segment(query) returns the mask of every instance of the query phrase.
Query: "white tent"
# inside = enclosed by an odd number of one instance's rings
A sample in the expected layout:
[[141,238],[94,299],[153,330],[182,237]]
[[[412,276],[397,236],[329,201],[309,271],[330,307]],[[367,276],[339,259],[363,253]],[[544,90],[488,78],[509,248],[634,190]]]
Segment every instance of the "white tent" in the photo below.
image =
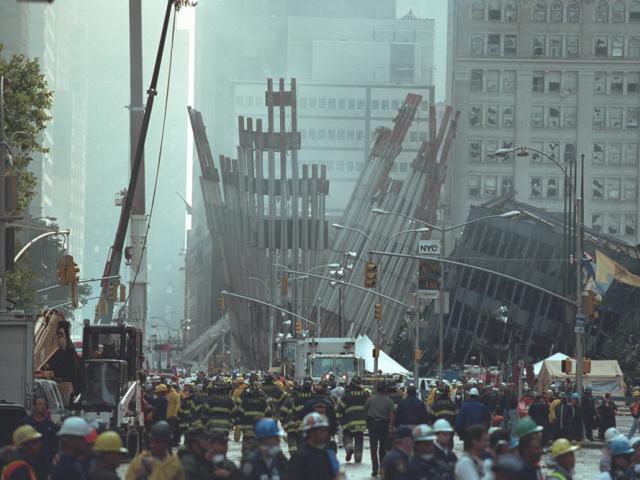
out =
[[[374,366],[373,350],[374,346],[373,342],[366,336],[360,335],[356,340],[355,350],[357,355],[364,359],[365,363],[365,369],[370,372],[373,372]],[[383,351],[381,351],[378,360],[378,369],[382,371],[385,374],[396,374],[409,375],[412,373],[406,369]]]
[[[585,387],[590,387],[596,396],[609,392],[614,396],[624,396],[624,387],[623,374],[617,360],[591,360],[591,372],[584,375],[583,383]],[[569,374],[562,373],[561,368],[561,361],[557,360],[544,360],[537,384],[539,392],[543,392],[548,389],[552,383],[561,384],[567,379],[575,381],[575,360],[572,361],[573,365],[573,372]]]
[[534,374],[537,378],[542,368],[543,362],[546,360],[556,360],[560,361],[569,358],[566,354],[559,352],[558,352],[538,362],[533,365],[534,373]]

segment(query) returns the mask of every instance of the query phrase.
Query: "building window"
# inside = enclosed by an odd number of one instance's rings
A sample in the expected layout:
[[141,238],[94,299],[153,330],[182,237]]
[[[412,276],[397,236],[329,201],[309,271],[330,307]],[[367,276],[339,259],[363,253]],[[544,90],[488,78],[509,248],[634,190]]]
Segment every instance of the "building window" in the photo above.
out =
[[512,70],[502,71],[502,93],[513,93],[515,90],[515,71]]
[[636,180],[634,179],[624,179],[623,182],[624,191],[623,189],[624,200],[629,201],[635,201],[637,197]]
[[592,163],[595,165],[604,165],[605,161],[605,145],[602,143],[594,143],[593,146]]
[[395,111],[396,111],[399,109],[400,105],[400,100],[396,99],[391,101],[391,109]]
[[622,107],[609,107],[607,110],[607,124],[608,128],[613,129],[618,129],[622,128]]
[[576,160],[576,151],[575,144],[571,143],[566,143],[564,147],[564,163],[570,163]]
[[479,127],[482,125],[483,113],[483,107],[479,105],[471,105],[470,108],[469,123],[471,127]]
[[559,92],[561,83],[561,76],[560,72],[556,71],[547,72],[546,81],[547,79],[547,92]]
[[503,50],[503,56],[513,56],[516,54],[517,46],[517,35],[506,34],[504,37]]
[[545,146],[541,143],[535,142],[531,144],[532,149],[529,153],[531,161],[529,162],[534,163],[542,163],[542,154],[539,152],[543,151],[544,147]]
[[562,22],[563,18],[563,3],[559,0],[553,0],[550,9],[550,21],[556,23]]
[[347,140],[353,142],[355,139],[355,131],[353,130],[348,130],[347,133]]
[[637,107],[628,107],[626,110],[626,128],[638,128],[639,124],[639,111]]
[[592,215],[592,229],[597,232],[601,232],[603,228],[603,218],[601,214],[597,214],[595,213],[593,214]]
[[484,0],[474,0],[471,6],[471,19],[478,21],[483,21],[484,19],[485,8],[484,4]]
[[533,71],[532,82],[532,93],[544,93],[545,89],[545,71]]
[[319,98],[319,108],[325,109],[327,105],[327,99],[325,98]]
[[496,162],[497,158],[495,154],[499,147],[499,142],[495,140],[489,140],[485,142],[485,155],[484,162]]
[[532,55],[535,57],[543,57],[545,54],[545,36],[533,36],[532,41]]
[[579,55],[579,37],[574,35],[568,35],[566,38],[566,57],[575,57]]
[[337,100],[337,108],[341,110],[345,110],[346,108],[346,100],[342,98]]
[[531,177],[530,180],[530,197],[533,198],[540,198],[542,194],[542,181],[541,177]]
[[363,110],[365,107],[365,103],[364,99],[358,99],[357,102],[357,109],[359,110]]
[[635,0],[631,3],[629,11],[629,22],[634,23],[640,23],[640,2],[639,0]]
[[487,70],[486,78],[487,80],[487,92],[494,93],[499,92],[499,70]]
[[326,129],[319,129],[318,132],[318,140],[324,141],[326,138]]
[[494,176],[487,176],[484,181],[484,195],[487,196],[493,197],[497,196],[497,178]]
[[341,129],[337,131],[337,140],[343,142],[345,139],[345,131]]
[[498,107],[494,105],[491,105],[487,106],[487,116],[486,123],[487,127],[498,127]]
[[565,107],[563,112],[564,114],[564,128],[576,128],[577,124],[577,111],[576,107]]
[[545,1],[540,0],[536,0],[533,7],[533,21],[535,22],[542,23],[546,22],[546,5]]
[[620,215],[618,214],[608,214],[607,223],[607,232],[611,235],[618,235],[619,233],[620,221]]
[[599,94],[606,94],[607,91],[606,86],[606,72],[594,72],[594,93]]
[[614,4],[612,10],[612,21],[615,23],[624,23],[626,19],[625,16],[625,5],[623,0],[617,0]]
[[468,195],[471,197],[480,197],[480,189],[481,177],[476,175],[472,175],[468,177]]
[[628,46],[628,57],[633,58],[640,58],[640,37],[632,37],[629,39]]
[[613,36],[612,40],[611,57],[624,57],[624,36]]
[[501,42],[499,34],[488,34],[487,49],[487,56],[500,56],[500,42]]
[[625,235],[629,235],[634,236],[636,235],[636,222],[637,222],[635,214],[625,214]]
[[513,128],[514,124],[514,107],[512,106],[506,106],[502,107],[502,127],[507,128]]
[[327,139],[330,141],[335,141],[336,135],[336,131],[333,129],[328,129],[327,132]]
[[328,108],[331,109],[336,109],[336,99],[334,98],[329,98],[328,101]]
[[389,110],[389,106],[390,106],[389,100],[381,100],[381,109],[387,111],[385,110]]
[[625,165],[636,165],[638,158],[638,143],[627,143],[625,151]]
[[569,0],[567,7],[567,22],[572,23],[580,23],[580,8],[578,2],[575,0]]
[[547,126],[550,128],[557,128],[561,126],[561,108],[558,106],[550,106],[548,110],[547,119]]
[[607,187],[606,191],[608,200],[620,200],[620,179],[613,179],[609,178],[611,179],[607,179]]
[[640,92],[640,73],[626,73],[625,76],[627,88],[626,86],[626,93],[636,93]]
[[504,10],[504,20],[507,22],[516,22],[517,20],[517,8],[513,0],[508,0],[505,5]]
[[482,151],[482,142],[478,140],[473,140],[469,142],[469,161],[475,163],[481,161]]
[[609,75],[610,84],[609,85],[609,94],[623,95],[623,72],[611,72]]
[[607,23],[609,20],[609,4],[605,1],[600,1],[596,8],[595,15],[595,22],[600,23]]
[[355,110],[356,108],[356,100],[354,99],[348,99],[347,106],[348,104],[347,108],[350,110]]
[[483,51],[484,37],[482,34],[471,34],[471,42],[470,53],[473,55],[483,55]]
[[605,111],[604,107],[594,107],[593,114],[593,129],[599,130],[605,128]]
[[505,177],[501,179],[501,195],[504,195],[509,193],[513,191],[513,178],[511,177]]
[[604,197],[604,179],[599,177],[594,177],[592,180],[592,199],[603,199]]
[[613,143],[608,146],[608,154],[609,158],[608,163],[614,165],[620,165],[621,161],[621,144],[617,143]]
[[596,36],[595,39],[595,55],[598,56],[608,56],[608,37],[604,36]]
[[550,36],[549,55],[552,57],[562,57],[562,36]]
[[544,127],[544,107],[540,106],[531,106],[531,127],[536,128],[540,128]]
[[558,192],[558,178],[556,177],[546,178],[546,197],[549,198],[558,198],[559,193]]
[[488,9],[488,20],[497,20],[497,21],[501,20],[501,4],[499,0],[489,0]]
[[[559,143],[552,142],[547,144],[547,148],[545,149],[548,156],[552,158],[554,162],[558,162],[559,144]],[[547,159],[543,158],[543,161],[547,161]]]

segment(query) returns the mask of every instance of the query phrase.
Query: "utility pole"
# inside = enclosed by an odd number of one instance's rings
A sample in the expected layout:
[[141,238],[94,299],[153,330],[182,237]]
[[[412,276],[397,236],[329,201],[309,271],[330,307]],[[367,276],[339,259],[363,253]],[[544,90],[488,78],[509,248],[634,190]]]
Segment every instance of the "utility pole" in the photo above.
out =
[[[130,229],[130,244],[132,248],[131,270],[131,277],[128,311],[128,321],[142,329],[144,336],[147,310],[147,269],[146,248],[143,248],[146,232],[147,219],[145,213],[145,178],[144,149],[141,154],[141,163],[131,210]],[[135,161],[144,115],[142,61],[143,63],[142,46],[142,11],[141,0],[129,0],[130,67],[130,103],[129,107],[130,127],[130,160],[132,168]]]
[[5,181],[6,169],[7,164],[10,160],[8,145],[5,138],[4,113],[4,83],[5,79],[2,75],[0,78],[0,283],[0,312],[6,312],[7,288],[7,282],[6,271],[7,267],[6,256],[7,251],[6,238],[6,225],[7,221],[6,216],[5,200],[6,196],[6,185]]
[[[444,354],[443,350],[444,346],[444,326],[445,304],[445,266],[444,262],[441,266],[439,292],[439,301],[438,330],[438,341],[439,345],[438,350],[438,380],[442,381],[443,375],[443,358]],[[443,259],[446,255],[446,245],[445,241],[446,237],[446,229],[442,227],[441,234],[441,256]]]
[[583,367],[582,363],[584,352],[583,353],[584,343],[584,322],[580,327],[578,324],[578,318],[584,318],[582,295],[583,272],[582,271],[583,245],[583,198],[576,196],[576,212],[577,216],[576,225],[576,302],[576,325],[575,329],[576,337],[576,389],[578,393],[582,393],[583,389]]

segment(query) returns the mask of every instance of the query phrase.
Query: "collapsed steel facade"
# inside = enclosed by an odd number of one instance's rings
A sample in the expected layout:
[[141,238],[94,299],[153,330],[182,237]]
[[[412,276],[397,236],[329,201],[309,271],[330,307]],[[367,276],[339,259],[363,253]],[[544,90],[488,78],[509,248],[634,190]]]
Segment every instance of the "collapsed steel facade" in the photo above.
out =
[[[472,357],[486,365],[511,365],[519,360],[536,361],[558,351],[574,355],[576,336],[574,332],[575,312],[571,305],[532,288],[464,267],[449,266],[446,286],[450,293],[450,311],[445,324],[445,365],[471,363]],[[569,298],[574,298],[575,283],[567,286],[565,278],[575,278],[575,266],[565,254],[566,234],[562,217],[514,200],[512,194],[471,209],[469,220],[518,209],[523,214],[515,220],[493,218],[466,227],[449,259],[497,271],[540,286]],[[636,318],[640,302],[638,289],[614,282],[603,297],[599,317],[586,325],[586,355],[591,358],[616,357],[611,347],[625,320]],[[598,249],[631,272],[640,272],[640,254],[636,248],[618,240],[585,228],[585,252],[595,258]],[[436,315],[429,309],[425,313],[427,325],[422,347],[429,353],[437,348],[435,324]],[[502,305],[508,308],[507,322],[502,321],[497,311]],[[424,367],[434,367],[433,353],[425,356]],[[395,347],[399,355],[406,349],[406,340]],[[592,269],[586,266],[585,279],[589,279]]]

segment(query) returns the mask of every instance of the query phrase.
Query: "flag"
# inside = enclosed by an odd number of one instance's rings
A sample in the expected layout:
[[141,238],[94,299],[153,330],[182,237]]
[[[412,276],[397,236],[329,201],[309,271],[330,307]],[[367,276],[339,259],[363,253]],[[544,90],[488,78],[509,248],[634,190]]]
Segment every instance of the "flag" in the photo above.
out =
[[596,282],[602,286],[606,290],[612,281],[615,280],[620,283],[640,288],[640,276],[633,274],[617,263],[602,252],[598,250],[596,252]]

